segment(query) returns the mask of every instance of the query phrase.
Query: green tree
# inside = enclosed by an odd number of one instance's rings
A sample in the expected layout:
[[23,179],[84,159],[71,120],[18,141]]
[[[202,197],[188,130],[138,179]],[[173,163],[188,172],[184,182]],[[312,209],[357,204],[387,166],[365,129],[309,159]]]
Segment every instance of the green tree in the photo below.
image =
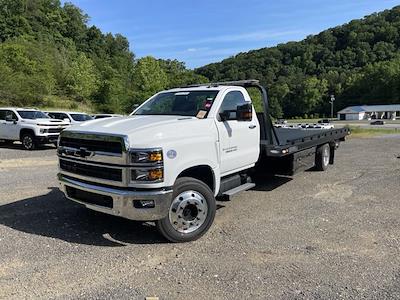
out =
[[134,99],[132,104],[137,103],[141,103],[150,97],[154,94],[166,88],[169,84],[167,76],[165,72],[161,67],[159,62],[153,57],[148,56],[142,58],[137,61],[134,71],[133,79],[134,91]]
[[[205,76],[211,81],[248,79],[252,77],[258,79],[269,87],[271,98],[271,107],[277,103],[282,107],[285,116],[290,117],[313,113],[329,113],[328,94],[333,93],[337,96],[337,108],[357,103],[361,99],[373,99],[370,103],[376,102],[391,103],[395,99],[400,100],[397,95],[398,85],[395,80],[396,76],[386,62],[395,59],[400,56],[400,5],[392,9],[370,15],[360,20],[354,20],[347,24],[326,30],[316,35],[310,36],[299,42],[291,42],[270,48],[265,48],[240,54],[222,61],[198,68],[195,72]],[[370,69],[372,65],[378,69],[374,72]],[[287,93],[280,91],[284,85]]]
[[320,80],[316,77],[310,77],[305,79],[299,87],[298,100],[299,104],[301,105],[301,109],[305,114],[309,114],[314,112],[317,110],[318,106],[322,104],[323,98],[327,96],[328,88],[328,82],[324,79]]
[[87,99],[93,95],[96,91],[99,83],[99,79],[95,68],[93,63],[91,59],[87,58],[84,53],[79,53],[72,61],[66,76],[66,86],[68,91],[70,95],[79,100]]
[[3,98],[12,104],[19,105],[35,105],[41,103],[44,96],[53,92],[55,87],[54,68],[51,51],[46,51],[45,47],[38,43],[21,40],[16,40],[0,44],[0,71],[1,75],[0,92]]

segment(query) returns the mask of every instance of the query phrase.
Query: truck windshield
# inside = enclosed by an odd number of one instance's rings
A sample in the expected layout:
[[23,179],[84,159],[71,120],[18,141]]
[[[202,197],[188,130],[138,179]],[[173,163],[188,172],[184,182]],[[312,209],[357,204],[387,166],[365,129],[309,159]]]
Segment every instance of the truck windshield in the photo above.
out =
[[200,114],[203,119],[210,109],[214,100],[218,93],[218,91],[214,91],[196,91],[174,92],[161,93],[156,96],[140,107],[133,115],[168,115],[191,116],[195,117]]
[[17,110],[18,113],[22,119],[46,119],[50,117],[46,115],[46,114],[40,111],[23,111]]
[[74,121],[81,122],[90,120],[94,120],[93,119],[91,116],[85,114],[70,114],[70,115]]

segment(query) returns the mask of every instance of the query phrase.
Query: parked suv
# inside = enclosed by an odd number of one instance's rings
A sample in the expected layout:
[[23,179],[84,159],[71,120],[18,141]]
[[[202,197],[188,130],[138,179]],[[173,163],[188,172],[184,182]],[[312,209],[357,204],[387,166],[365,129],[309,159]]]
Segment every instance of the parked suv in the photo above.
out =
[[85,113],[77,112],[57,111],[48,111],[50,112],[46,112],[48,116],[54,119],[57,119],[66,121],[70,123],[71,124],[80,124],[87,121],[93,120],[93,118],[89,115]]
[[21,141],[23,146],[27,150],[32,150],[39,144],[53,143],[56,144],[60,132],[70,125],[68,123],[61,120],[54,120],[50,118],[43,112],[35,109],[15,108],[0,108],[0,140],[7,142]]

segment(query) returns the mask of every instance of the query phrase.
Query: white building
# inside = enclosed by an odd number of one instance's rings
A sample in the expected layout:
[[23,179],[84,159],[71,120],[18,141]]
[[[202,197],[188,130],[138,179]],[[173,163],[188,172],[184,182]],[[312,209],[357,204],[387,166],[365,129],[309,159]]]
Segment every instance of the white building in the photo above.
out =
[[351,106],[339,111],[337,114],[338,120],[353,120],[376,119],[393,119],[400,118],[400,104],[393,104],[389,105],[369,105],[355,106]]

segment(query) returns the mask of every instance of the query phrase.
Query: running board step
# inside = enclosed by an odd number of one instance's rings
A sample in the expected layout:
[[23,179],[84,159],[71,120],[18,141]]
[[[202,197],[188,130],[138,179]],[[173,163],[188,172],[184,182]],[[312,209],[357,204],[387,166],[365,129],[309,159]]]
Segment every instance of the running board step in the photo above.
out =
[[254,183],[246,183],[244,184],[227,191],[223,193],[223,195],[230,196],[232,196],[240,192],[248,190],[256,186],[255,185]]

